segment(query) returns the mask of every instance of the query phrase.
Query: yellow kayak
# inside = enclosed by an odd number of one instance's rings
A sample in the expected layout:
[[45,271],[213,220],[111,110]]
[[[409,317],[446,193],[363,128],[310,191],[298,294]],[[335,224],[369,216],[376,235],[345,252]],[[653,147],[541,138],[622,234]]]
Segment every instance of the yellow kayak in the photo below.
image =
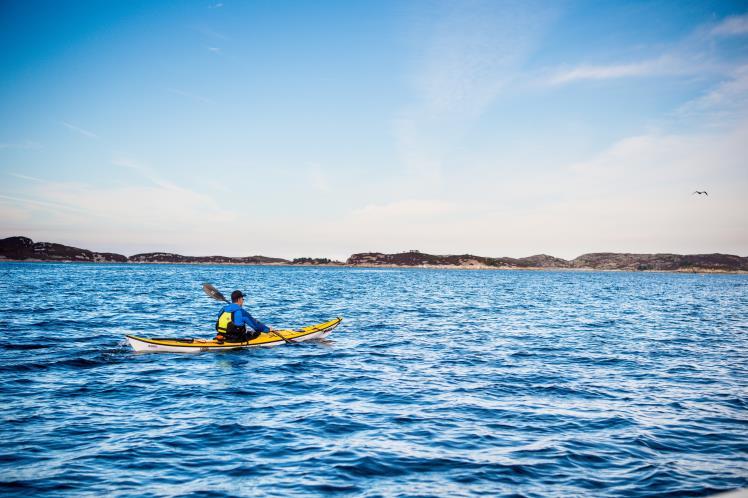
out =
[[223,342],[219,343],[214,340],[182,338],[144,338],[131,335],[125,335],[128,341],[136,352],[184,352],[193,353],[217,350],[228,350],[255,347],[270,347],[283,344],[287,341],[292,343],[327,337],[341,322],[343,318],[337,318],[326,322],[309,326],[296,330],[281,330],[262,333],[254,340],[238,343]]

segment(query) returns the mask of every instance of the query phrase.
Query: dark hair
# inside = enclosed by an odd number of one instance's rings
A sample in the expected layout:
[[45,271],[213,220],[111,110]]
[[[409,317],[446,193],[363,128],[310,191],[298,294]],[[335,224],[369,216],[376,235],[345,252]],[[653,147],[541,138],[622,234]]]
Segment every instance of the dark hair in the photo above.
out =
[[231,293],[231,299],[232,303],[236,303],[240,299],[244,297],[243,293],[239,290],[236,290]]

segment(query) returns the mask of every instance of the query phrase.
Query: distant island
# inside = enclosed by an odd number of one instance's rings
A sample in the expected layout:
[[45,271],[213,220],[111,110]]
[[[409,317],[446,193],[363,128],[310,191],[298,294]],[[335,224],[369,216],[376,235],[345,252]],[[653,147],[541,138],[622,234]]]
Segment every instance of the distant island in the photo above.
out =
[[324,258],[299,258],[291,260],[261,256],[236,257],[216,256],[187,256],[163,252],[141,253],[129,257],[114,253],[102,253],[56,243],[42,242],[34,242],[30,238],[19,236],[0,239],[0,261],[78,262],[99,263],[148,263],[181,264],[216,264],[239,265],[312,265],[317,266],[330,265],[341,266],[345,263]]
[[461,255],[433,255],[414,250],[401,253],[389,254],[373,252],[353,254],[344,262],[323,258],[297,258],[292,260],[263,256],[232,257],[220,256],[187,256],[163,252],[141,253],[129,257],[114,253],[102,253],[49,242],[34,242],[27,237],[15,236],[0,240],[0,261],[78,262],[99,263],[122,263],[141,264],[145,263],[180,264],[272,265],[318,266],[379,267],[404,267],[458,269],[595,270],[692,272],[714,272],[737,273],[748,272],[748,257],[717,253],[690,255],[667,254],[591,253],[582,255],[572,260],[567,260],[543,254],[520,258],[498,257],[484,257],[467,254]]

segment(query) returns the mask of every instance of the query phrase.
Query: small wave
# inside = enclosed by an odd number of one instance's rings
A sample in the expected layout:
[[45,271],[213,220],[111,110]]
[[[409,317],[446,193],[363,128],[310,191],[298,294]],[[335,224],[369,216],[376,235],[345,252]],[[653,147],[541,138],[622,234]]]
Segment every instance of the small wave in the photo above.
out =
[[7,343],[5,344],[1,344],[0,347],[7,350],[12,351],[17,351],[15,350],[22,351],[31,350],[46,349],[52,347],[51,345],[47,344],[11,344]]
[[80,357],[64,360],[59,361],[53,364],[53,366],[63,367],[82,368],[93,368],[108,364],[109,362],[105,360],[101,359],[92,359]]
[[49,368],[50,364],[46,362],[37,362],[28,361],[21,363],[10,363],[0,364],[0,373],[15,374],[17,375],[25,373],[45,370]]

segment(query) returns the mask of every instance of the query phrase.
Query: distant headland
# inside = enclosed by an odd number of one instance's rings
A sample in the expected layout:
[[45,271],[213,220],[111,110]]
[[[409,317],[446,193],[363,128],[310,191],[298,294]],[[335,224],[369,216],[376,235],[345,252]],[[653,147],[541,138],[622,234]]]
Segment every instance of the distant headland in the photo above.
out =
[[49,242],[34,242],[27,237],[15,236],[0,240],[0,261],[117,263],[208,264],[247,265],[339,266],[358,267],[403,267],[453,269],[599,270],[690,272],[713,272],[736,273],[748,272],[748,257],[717,253],[689,255],[668,254],[592,253],[582,255],[572,260],[567,260],[543,254],[520,258],[498,257],[485,257],[466,254],[462,255],[433,255],[414,250],[401,253],[389,254],[373,252],[353,254],[344,262],[323,258],[303,258],[289,259],[261,256],[234,257],[218,256],[187,256],[163,252],[141,253],[129,257],[114,253],[102,253]]

